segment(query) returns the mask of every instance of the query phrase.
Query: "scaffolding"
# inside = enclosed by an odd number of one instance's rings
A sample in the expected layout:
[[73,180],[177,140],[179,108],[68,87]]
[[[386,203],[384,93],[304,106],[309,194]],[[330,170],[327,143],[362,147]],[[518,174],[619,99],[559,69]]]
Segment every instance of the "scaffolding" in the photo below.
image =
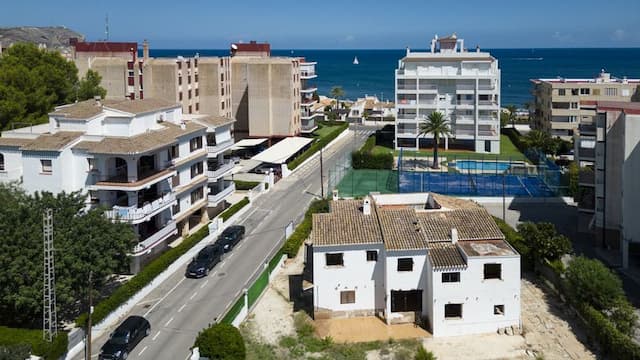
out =
[[43,218],[44,255],[43,311],[43,339],[51,342],[57,334],[57,318],[56,305],[55,282],[54,250],[53,243],[53,217],[51,209],[46,209]]

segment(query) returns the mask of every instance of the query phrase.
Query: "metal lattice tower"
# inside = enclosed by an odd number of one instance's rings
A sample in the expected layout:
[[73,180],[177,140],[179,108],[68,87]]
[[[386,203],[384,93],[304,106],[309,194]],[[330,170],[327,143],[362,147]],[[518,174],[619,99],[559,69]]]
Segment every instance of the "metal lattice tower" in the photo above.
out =
[[53,244],[53,217],[51,209],[46,209],[43,218],[44,256],[43,311],[43,338],[51,342],[53,338],[57,333],[57,317],[56,306],[55,283],[54,251]]

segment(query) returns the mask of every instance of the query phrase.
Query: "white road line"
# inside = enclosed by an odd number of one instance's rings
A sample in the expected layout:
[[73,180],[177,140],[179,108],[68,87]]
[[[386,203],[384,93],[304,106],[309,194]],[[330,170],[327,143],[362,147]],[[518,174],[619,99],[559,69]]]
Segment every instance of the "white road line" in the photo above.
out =
[[159,336],[161,332],[159,330],[153,338],[152,339],[154,342],[158,336]]
[[144,351],[146,350],[148,346],[146,346],[139,352],[138,356],[141,356]]
[[166,327],[173,321],[174,317],[171,318],[166,322],[164,326]]
[[206,286],[209,281],[208,279],[199,287],[202,289]]
[[236,253],[233,253],[229,255],[227,259],[230,259],[232,257],[234,257],[232,256]]
[[193,300],[194,297],[197,296],[198,292],[196,292],[198,291],[194,292],[192,296],[191,295],[190,300]]
[[178,312],[181,312],[184,308],[186,305],[186,303],[184,304],[179,308]]
[[185,359],[185,360],[189,360],[191,358],[192,354],[190,352]]
[[225,261],[222,261],[220,264],[219,268],[221,268],[225,265]]
[[143,316],[145,317],[159,304],[175,290],[185,279],[184,276],[178,283],[157,302],[152,306],[149,309]]

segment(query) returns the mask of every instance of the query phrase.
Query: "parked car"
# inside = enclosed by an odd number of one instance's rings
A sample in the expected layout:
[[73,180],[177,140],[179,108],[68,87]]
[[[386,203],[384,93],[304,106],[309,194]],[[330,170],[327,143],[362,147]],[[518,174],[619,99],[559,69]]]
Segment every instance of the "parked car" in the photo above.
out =
[[187,277],[193,277],[198,278],[206,276],[209,272],[216,264],[220,262],[223,252],[221,248],[218,244],[214,244],[205,246],[189,264],[187,267],[186,274]]
[[225,229],[219,237],[216,243],[220,245],[224,252],[228,252],[232,250],[235,245],[244,237],[245,231],[245,226],[234,225],[229,227]]
[[151,329],[149,321],[140,316],[130,316],[111,333],[108,341],[103,345],[99,354],[99,360],[122,360],[127,359],[128,355],[143,338],[149,335]]

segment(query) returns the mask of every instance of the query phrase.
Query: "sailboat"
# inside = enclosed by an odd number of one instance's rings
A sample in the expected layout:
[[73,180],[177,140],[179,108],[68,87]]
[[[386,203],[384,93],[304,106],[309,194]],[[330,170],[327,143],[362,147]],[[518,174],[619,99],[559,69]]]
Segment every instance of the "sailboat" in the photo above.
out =
[[353,63],[354,65],[358,65],[359,63],[357,56],[355,57],[354,58]]

